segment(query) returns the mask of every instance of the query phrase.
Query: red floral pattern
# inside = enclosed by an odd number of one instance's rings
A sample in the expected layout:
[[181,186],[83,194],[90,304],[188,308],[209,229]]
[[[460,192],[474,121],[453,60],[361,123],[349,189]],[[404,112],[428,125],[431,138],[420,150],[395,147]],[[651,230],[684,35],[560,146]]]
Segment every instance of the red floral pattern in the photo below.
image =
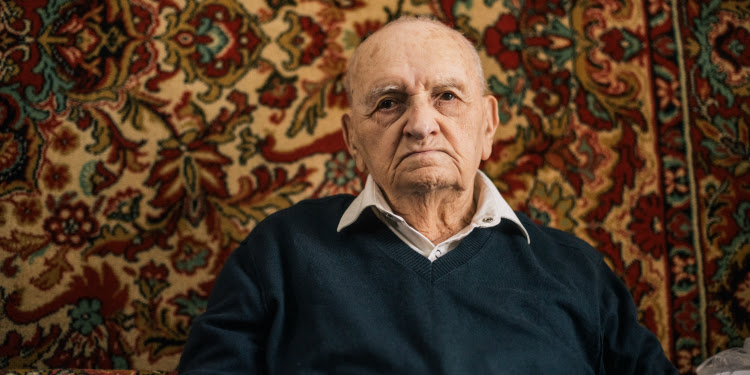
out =
[[88,207],[82,202],[78,202],[74,204],[62,203],[54,209],[53,215],[45,220],[44,225],[45,230],[50,234],[53,242],[59,245],[69,245],[75,247],[80,247],[86,241],[94,236],[98,229],[98,223],[91,215]]
[[14,208],[14,215],[18,225],[26,225],[35,224],[41,215],[42,213],[42,205],[38,200],[34,199],[24,199],[17,204]]
[[51,145],[52,149],[58,152],[63,155],[66,155],[78,149],[78,138],[77,133],[73,132],[69,127],[64,127],[58,131],[53,138]]
[[297,89],[294,84],[296,81],[296,77],[286,78],[275,72],[268,80],[265,85],[258,90],[260,97],[259,102],[267,107],[283,109],[288,108],[297,97]]
[[49,190],[56,191],[63,190],[69,182],[71,182],[72,178],[67,165],[61,164],[56,165],[54,164],[50,164],[43,173],[43,180]]
[[509,70],[518,68],[520,64],[521,54],[521,50],[524,46],[524,42],[521,37],[517,19],[508,13],[500,16],[495,25],[485,31],[484,43],[488,54],[495,57],[503,69]]

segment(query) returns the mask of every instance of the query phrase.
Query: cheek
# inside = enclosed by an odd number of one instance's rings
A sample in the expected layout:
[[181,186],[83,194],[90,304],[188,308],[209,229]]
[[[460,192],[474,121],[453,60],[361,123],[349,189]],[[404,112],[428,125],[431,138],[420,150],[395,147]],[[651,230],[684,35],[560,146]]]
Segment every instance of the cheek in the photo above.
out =
[[361,133],[360,141],[363,156],[368,162],[379,161],[378,165],[383,165],[382,161],[387,160],[392,158],[399,143],[399,133],[395,127],[383,127],[378,124],[370,124],[370,129]]
[[463,122],[463,120],[467,115],[467,109],[465,104],[458,101],[459,100],[454,100],[454,101],[439,103],[436,107],[440,114],[446,117],[454,119],[459,123]]
[[467,159],[481,158],[482,151],[485,145],[487,135],[482,131],[483,118],[480,116],[473,116],[467,113],[463,113],[466,115],[452,119],[452,126],[448,127],[454,131],[444,132],[446,138],[455,148],[457,152]]
[[378,112],[373,115],[372,120],[376,125],[382,128],[387,128],[392,124],[398,121],[404,113],[404,108],[396,108],[392,110],[385,112]]

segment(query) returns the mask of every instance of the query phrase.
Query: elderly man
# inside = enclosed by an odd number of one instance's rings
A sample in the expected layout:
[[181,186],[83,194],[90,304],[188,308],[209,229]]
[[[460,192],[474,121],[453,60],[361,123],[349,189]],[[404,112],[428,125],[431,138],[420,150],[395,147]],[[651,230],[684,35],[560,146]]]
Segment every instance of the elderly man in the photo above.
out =
[[418,18],[402,18],[385,26],[361,44],[351,59],[346,81],[352,110],[342,118],[347,147],[361,170],[370,173],[364,190],[357,198],[343,195],[303,202],[268,217],[260,223],[227,262],[216,283],[206,312],[195,321],[179,367],[181,374],[269,373],[276,374],[489,374],[657,374],[676,373],[653,334],[638,324],[632,297],[594,249],[569,234],[536,225],[523,215],[516,215],[477,166],[490,155],[498,120],[496,99],[484,93],[483,75],[477,54],[469,42],[458,33],[434,21]]

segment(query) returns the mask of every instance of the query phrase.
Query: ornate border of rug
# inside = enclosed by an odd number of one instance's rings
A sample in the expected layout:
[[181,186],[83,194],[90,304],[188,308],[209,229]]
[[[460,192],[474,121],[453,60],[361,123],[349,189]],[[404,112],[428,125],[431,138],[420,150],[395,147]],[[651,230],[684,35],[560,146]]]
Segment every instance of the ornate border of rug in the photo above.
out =
[[643,324],[653,331],[682,373],[691,373],[701,360],[750,336],[750,133],[750,14],[744,1],[612,0],[357,1],[244,0],[7,0],[0,3],[0,317],[0,368],[108,368],[175,369],[192,320],[204,309],[214,278],[227,256],[262,218],[303,199],[361,191],[364,179],[345,150],[338,120],[348,106],[342,80],[348,57],[364,37],[401,14],[431,14],[465,33],[478,47],[490,92],[498,98],[501,121],[492,158],[481,166],[512,205],[538,221],[576,234],[596,247],[631,290]]
[[49,370],[10,370],[6,371],[0,370],[0,375],[177,375],[177,371],[171,371],[167,372],[163,371],[150,371],[128,370],[106,370],[84,369],[53,369]]

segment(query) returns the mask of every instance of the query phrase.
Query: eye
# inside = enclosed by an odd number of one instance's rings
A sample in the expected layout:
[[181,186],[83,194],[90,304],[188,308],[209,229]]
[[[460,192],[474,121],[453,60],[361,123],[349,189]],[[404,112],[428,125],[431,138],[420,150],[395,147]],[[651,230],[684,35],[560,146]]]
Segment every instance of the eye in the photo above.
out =
[[445,92],[440,95],[439,99],[445,101],[450,101],[456,98],[455,94],[454,94],[450,92]]
[[388,110],[393,108],[396,106],[396,102],[393,100],[389,99],[385,99],[378,103],[377,108],[377,110]]

